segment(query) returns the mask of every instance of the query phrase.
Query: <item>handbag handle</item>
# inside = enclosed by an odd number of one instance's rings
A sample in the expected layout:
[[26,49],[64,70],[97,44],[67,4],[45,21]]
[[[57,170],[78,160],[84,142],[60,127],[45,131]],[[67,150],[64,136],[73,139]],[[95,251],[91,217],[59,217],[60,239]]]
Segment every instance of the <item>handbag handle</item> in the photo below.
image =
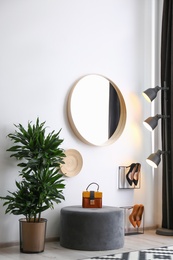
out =
[[88,190],[89,186],[93,184],[97,185],[97,192],[99,189],[99,185],[95,182],[90,183],[87,187],[86,190]]

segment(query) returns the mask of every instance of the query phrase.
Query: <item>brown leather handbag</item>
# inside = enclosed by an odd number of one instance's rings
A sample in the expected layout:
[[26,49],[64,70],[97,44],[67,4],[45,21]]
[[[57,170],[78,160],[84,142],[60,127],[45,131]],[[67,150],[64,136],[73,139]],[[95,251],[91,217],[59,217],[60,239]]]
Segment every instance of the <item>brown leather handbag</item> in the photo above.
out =
[[[86,191],[83,191],[82,196],[82,207],[85,208],[102,208],[102,192],[99,192],[99,185],[97,183],[93,182],[91,183],[90,183],[86,189]],[[94,190],[88,191],[89,186],[91,185],[93,184],[97,185],[97,191],[92,191]]]

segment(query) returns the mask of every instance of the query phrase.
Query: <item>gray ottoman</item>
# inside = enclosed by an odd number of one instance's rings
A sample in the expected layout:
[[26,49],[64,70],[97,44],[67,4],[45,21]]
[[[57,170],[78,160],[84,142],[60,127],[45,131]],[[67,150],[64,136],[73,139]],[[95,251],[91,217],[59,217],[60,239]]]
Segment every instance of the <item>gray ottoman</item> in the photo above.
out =
[[67,248],[73,249],[90,251],[101,250],[110,250],[117,249],[123,247],[124,243],[124,213],[123,209],[112,207],[105,206],[102,208],[90,208],[83,208],[80,206],[69,206],[61,209],[60,226],[61,230],[60,237],[60,245]]

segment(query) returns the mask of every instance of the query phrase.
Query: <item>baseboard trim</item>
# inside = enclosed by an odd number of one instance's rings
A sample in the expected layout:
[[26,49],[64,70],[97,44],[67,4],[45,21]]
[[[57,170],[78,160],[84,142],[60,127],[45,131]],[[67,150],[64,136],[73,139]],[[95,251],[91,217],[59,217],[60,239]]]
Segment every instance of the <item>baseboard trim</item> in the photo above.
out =
[[144,227],[144,230],[156,230],[158,227],[158,225],[150,227]]
[[[19,242],[17,240],[16,242],[12,242],[0,243],[0,248],[4,248],[8,247],[19,246]],[[51,238],[46,238],[45,242],[59,242],[60,241],[60,237],[55,237]]]

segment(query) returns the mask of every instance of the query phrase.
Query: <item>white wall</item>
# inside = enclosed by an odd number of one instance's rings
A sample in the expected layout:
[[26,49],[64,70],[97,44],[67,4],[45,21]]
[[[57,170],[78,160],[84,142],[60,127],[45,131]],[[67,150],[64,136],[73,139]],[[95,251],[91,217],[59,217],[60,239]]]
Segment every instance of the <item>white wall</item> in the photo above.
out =
[[[48,218],[48,224],[47,237],[54,237],[59,235],[59,212],[62,206],[81,204],[81,196],[82,192],[90,182],[94,181],[98,182],[103,193],[103,204],[113,206],[123,206],[141,203],[145,205],[145,226],[150,227],[159,223],[155,216],[157,195],[155,188],[155,174],[145,162],[146,157],[151,153],[151,135],[143,127],[142,121],[150,115],[150,105],[144,102],[141,94],[143,90],[151,86],[152,71],[151,66],[152,50],[151,46],[152,34],[152,1],[148,0],[75,0],[71,1],[65,0],[32,0],[28,1],[16,0],[0,0],[0,7],[0,126],[0,195],[6,195],[8,190],[15,190],[14,182],[18,177],[18,170],[15,160],[9,158],[10,154],[5,151],[11,144],[6,135],[14,130],[13,123],[27,125],[28,120],[35,121],[37,116],[49,126],[51,130],[58,130],[62,128],[61,137],[64,138],[63,149],[77,149],[82,155],[84,164],[81,173],[74,177],[66,179],[65,202],[55,206],[55,210],[46,212],[42,215]],[[89,73],[98,73],[110,78],[120,89],[124,97],[127,108],[127,121],[125,129],[121,137],[112,145],[105,147],[97,147],[86,145],[76,138],[69,126],[66,113],[66,104],[69,91],[76,80]],[[119,165],[128,165],[133,162],[140,162],[142,166],[142,179],[141,190],[117,190],[117,170]],[[0,201],[0,242],[18,241],[18,219],[22,216],[4,215],[5,208]]]

